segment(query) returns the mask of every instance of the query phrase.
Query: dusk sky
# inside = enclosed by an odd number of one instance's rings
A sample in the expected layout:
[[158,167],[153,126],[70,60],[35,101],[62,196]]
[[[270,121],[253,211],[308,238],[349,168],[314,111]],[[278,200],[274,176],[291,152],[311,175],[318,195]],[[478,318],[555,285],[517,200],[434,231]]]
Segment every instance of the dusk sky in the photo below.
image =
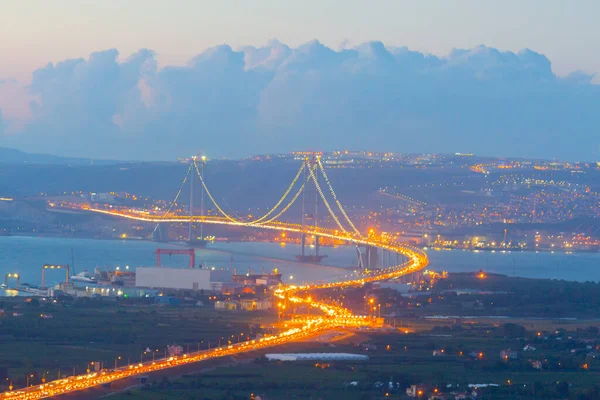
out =
[[[600,57],[600,2],[593,0],[418,1],[381,0],[377,2],[317,0],[291,1],[184,1],[135,0],[121,1],[30,0],[2,2],[0,10],[0,146],[63,155],[108,158],[174,159],[192,148],[223,156],[242,156],[247,152],[286,151],[309,147],[329,150],[346,146],[399,151],[467,151],[512,156],[600,159],[599,87]],[[123,143],[117,150],[107,145],[107,141]]]

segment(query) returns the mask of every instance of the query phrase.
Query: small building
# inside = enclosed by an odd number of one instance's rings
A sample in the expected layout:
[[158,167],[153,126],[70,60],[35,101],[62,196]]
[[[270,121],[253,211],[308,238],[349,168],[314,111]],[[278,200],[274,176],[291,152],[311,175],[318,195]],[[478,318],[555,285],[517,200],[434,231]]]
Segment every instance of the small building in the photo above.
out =
[[225,301],[216,301],[215,304],[215,310],[234,311],[238,310],[239,306],[239,303],[235,301],[227,300]]
[[181,346],[173,345],[169,345],[171,346],[167,346],[167,351],[170,357],[171,356],[175,356],[183,354],[183,347]]
[[115,197],[113,194],[109,193],[94,193],[94,192],[90,194],[90,201],[95,202],[113,204],[115,203]]
[[542,362],[538,360],[530,360],[531,367],[537,370],[541,370],[542,368]]
[[240,309],[246,311],[254,311],[267,310],[271,308],[271,302],[267,299],[243,299],[239,301],[240,305]]
[[235,282],[226,282],[222,283],[220,292],[224,295],[229,296],[240,294],[241,294],[244,287],[243,283]]
[[518,359],[518,355],[517,351],[506,349],[507,350],[503,350],[500,352],[500,356],[502,360],[510,360],[508,359],[514,360]]
[[282,273],[281,275],[276,268],[271,274],[264,273],[264,271],[260,274],[255,274],[249,269],[247,274],[239,274],[238,275],[236,271],[232,277],[232,282],[242,283],[245,285],[259,286],[258,285],[276,286],[282,283]]
[[409,397],[419,397],[424,395],[426,390],[425,386],[421,384],[416,385],[415,383],[408,388],[406,390],[406,395]]

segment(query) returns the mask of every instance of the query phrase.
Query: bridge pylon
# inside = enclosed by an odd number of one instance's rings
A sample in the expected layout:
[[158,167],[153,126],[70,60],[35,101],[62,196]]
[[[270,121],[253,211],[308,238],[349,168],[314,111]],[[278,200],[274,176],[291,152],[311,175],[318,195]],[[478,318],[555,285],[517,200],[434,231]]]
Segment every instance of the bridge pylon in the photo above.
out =
[[161,222],[157,223],[155,228],[152,233],[152,240],[156,242],[167,242],[168,240],[168,235],[169,225],[166,223],[159,223]]
[[[312,221],[312,226],[316,232],[319,224],[319,200],[319,193],[317,189],[317,182],[312,182],[315,184],[308,186],[312,189],[307,191],[305,186],[302,190],[302,231],[311,226],[308,222]],[[318,263],[328,256],[320,254],[320,237],[314,234],[314,252],[307,254],[306,248],[307,242],[306,234],[302,232],[301,239],[300,254],[296,256],[297,260],[301,262],[312,263]],[[306,169],[309,168],[309,173],[314,174],[314,178],[318,181],[317,157],[319,157],[321,153],[312,152],[309,159],[308,154],[304,159],[305,167],[303,172],[304,176],[304,182],[307,182]]]
[[[188,244],[200,247],[204,247],[208,244],[204,237],[204,225],[201,221],[199,224],[200,228],[200,237],[196,236],[194,232],[194,222],[193,222],[195,202],[194,193],[194,183],[196,179],[196,174],[192,173],[190,181],[189,215],[190,219],[188,227]],[[196,160],[201,160],[199,172],[197,171],[201,180],[204,180],[204,168],[206,161],[206,156],[192,156],[192,162],[196,164]],[[201,205],[200,216],[204,217],[204,194],[205,190],[203,185],[201,185]]]
[[377,248],[373,246],[366,246],[366,252],[367,266],[366,264],[367,269],[376,269],[380,267],[380,260],[379,253]]

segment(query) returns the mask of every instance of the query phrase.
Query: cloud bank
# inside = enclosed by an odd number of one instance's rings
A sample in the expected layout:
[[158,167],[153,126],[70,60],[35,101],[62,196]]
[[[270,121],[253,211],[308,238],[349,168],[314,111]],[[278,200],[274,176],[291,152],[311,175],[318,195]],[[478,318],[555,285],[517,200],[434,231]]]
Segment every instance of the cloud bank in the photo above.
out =
[[[273,40],[262,48],[247,46],[236,51],[226,45],[207,50],[192,59],[184,66],[157,67],[156,56],[152,51],[143,49],[121,61],[115,49],[93,53],[86,59],[74,59],[48,65],[35,71],[30,85],[24,87],[28,100],[28,121],[15,128],[9,112],[0,113],[0,145],[36,152],[101,158],[166,160],[195,153],[202,150],[213,156],[237,157],[252,154],[312,148],[322,150],[353,148],[406,152],[472,152],[476,154],[593,160],[600,159],[600,86],[592,84],[592,76],[579,72],[561,78],[553,74],[550,61],[543,55],[530,50],[513,53],[482,46],[471,49],[455,50],[445,57],[438,57],[402,48],[387,48],[380,42],[365,43],[354,48],[335,51],[314,40],[295,49]],[[0,84],[0,100],[4,86]]]

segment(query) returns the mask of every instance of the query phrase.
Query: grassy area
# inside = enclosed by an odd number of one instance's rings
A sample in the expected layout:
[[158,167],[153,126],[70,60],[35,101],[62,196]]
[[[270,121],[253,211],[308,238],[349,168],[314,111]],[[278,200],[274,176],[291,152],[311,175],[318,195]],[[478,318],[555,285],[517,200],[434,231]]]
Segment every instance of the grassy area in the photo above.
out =
[[[424,384],[428,390],[447,390],[447,384],[464,391],[469,383],[496,383],[501,387],[481,390],[485,398],[586,398],[577,396],[600,381],[600,337],[596,320],[537,319],[535,311],[544,309],[543,315],[552,315],[552,308],[560,304],[558,316],[581,315],[596,317],[597,299],[587,304],[589,296],[594,297],[600,285],[589,283],[575,284],[545,280],[541,282],[489,275],[483,280],[466,273],[437,284],[425,297],[409,298],[387,289],[361,288],[317,292],[312,295],[328,300],[342,302],[359,313],[364,312],[366,299],[375,298],[388,322],[400,328],[391,333],[364,331],[345,341],[335,342],[334,349],[323,343],[301,344],[302,352],[345,352],[369,354],[370,361],[357,363],[333,362],[323,368],[315,363],[285,363],[269,362],[247,355],[219,364],[204,363],[184,372],[170,371],[152,376],[147,386],[114,395],[113,399],[247,399],[252,394],[266,394],[268,399],[309,398],[338,399],[384,398],[386,391],[398,399],[409,384]],[[116,359],[119,366],[164,356],[167,345],[176,344],[192,351],[238,341],[265,331],[277,321],[274,314],[217,312],[209,307],[158,307],[135,300],[81,299],[61,303],[2,299],[0,306],[6,313],[0,317],[0,363],[1,383],[7,384],[12,378],[15,387],[23,387],[29,374],[31,383],[39,383],[44,375],[49,379],[86,371],[91,362],[98,362],[106,368],[114,367]],[[510,349],[518,352],[516,359],[501,359],[501,351]],[[460,295],[451,292],[458,287],[478,289],[473,294]],[[435,314],[464,316],[439,320],[424,318]],[[524,352],[524,345],[534,346],[536,351]],[[577,308],[585,302],[587,314]],[[375,346],[365,352],[365,342]],[[393,389],[386,388],[389,381],[395,382]],[[293,350],[299,343],[285,346]],[[151,354],[143,354],[146,348],[151,348]],[[434,356],[434,350],[444,352]]]
[[[146,305],[134,305],[98,300],[68,305],[59,305],[51,303],[25,303],[23,299],[3,299],[5,315],[0,318],[0,367],[8,379],[17,387],[24,386],[28,374],[32,376],[30,382],[39,383],[45,373],[50,380],[56,378],[60,372],[61,376],[84,372],[92,362],[100,362],[106,368],[114,368],[116,358],[119,366],[139,362],[141,357],[148,362],[154,354],[142,354],[149,347],[157,358],[164,357],[166,345],[177,344],[190,351],[215,347],[220,343],[236,342],[260,331],[259,325],[267,326],[277,318],[263,313],[222,313],[208,307],[161,307]],[[13,313],[23,314],[13,317]]]
[[[566,390],[574,396],[593,387],[600,379],[600,362],[583,354],[571,353],[570,349],[579,347],[577,340],[559,336],[537,336],[537,332],[530,332],[521,338],[505,337],[504,328],[462,330],[442,335],[436,332],[372,334],[366,340],[372,347],[367,351],[358,345],[365,342],[365,338],[356,338],[332,348],[317,344],[303,352],[345,352],[367,354],[371,358],[364,362],[330,362],[323,368],[315,362],[268,362],[258,358],[253,362],[185,376],[177,379],[151,378],[149,384],[142,388],[115,395],[112,399],[162,399],[166,400],[193,399],[248,399],[252,393],[264,396],[269,399],[313,398],[332,399],[358,399],[405,398],[405,388],[412,384],[425,384],[427,390],[439,389],[448,392],[447,384],[459,385],[459,390],[465,390],[468,383],[494,383],[502,385],[498,388],[481,390],[482,398],[568,398],[559,390]],[[537,347],[532,353],[520,353],[518,360],[502,361],[499,351],[509,348],[522,350],[525,342]],[[529,359],[549,360],[541,371],[530,366]],[[377,382],[386,383],[391,381],[399,385],[391,391],[386,387],[377,387]],[[444,356],[433,356],[433,349],[444,349]],[[468,356],[471,351],[484,354],[481,358]],[[587,370],[579,367],[585,362],[589,363]],[[562,388],[561,383],[567,383],[567,389]],[[349,382],[357,382],[355,387]]]

